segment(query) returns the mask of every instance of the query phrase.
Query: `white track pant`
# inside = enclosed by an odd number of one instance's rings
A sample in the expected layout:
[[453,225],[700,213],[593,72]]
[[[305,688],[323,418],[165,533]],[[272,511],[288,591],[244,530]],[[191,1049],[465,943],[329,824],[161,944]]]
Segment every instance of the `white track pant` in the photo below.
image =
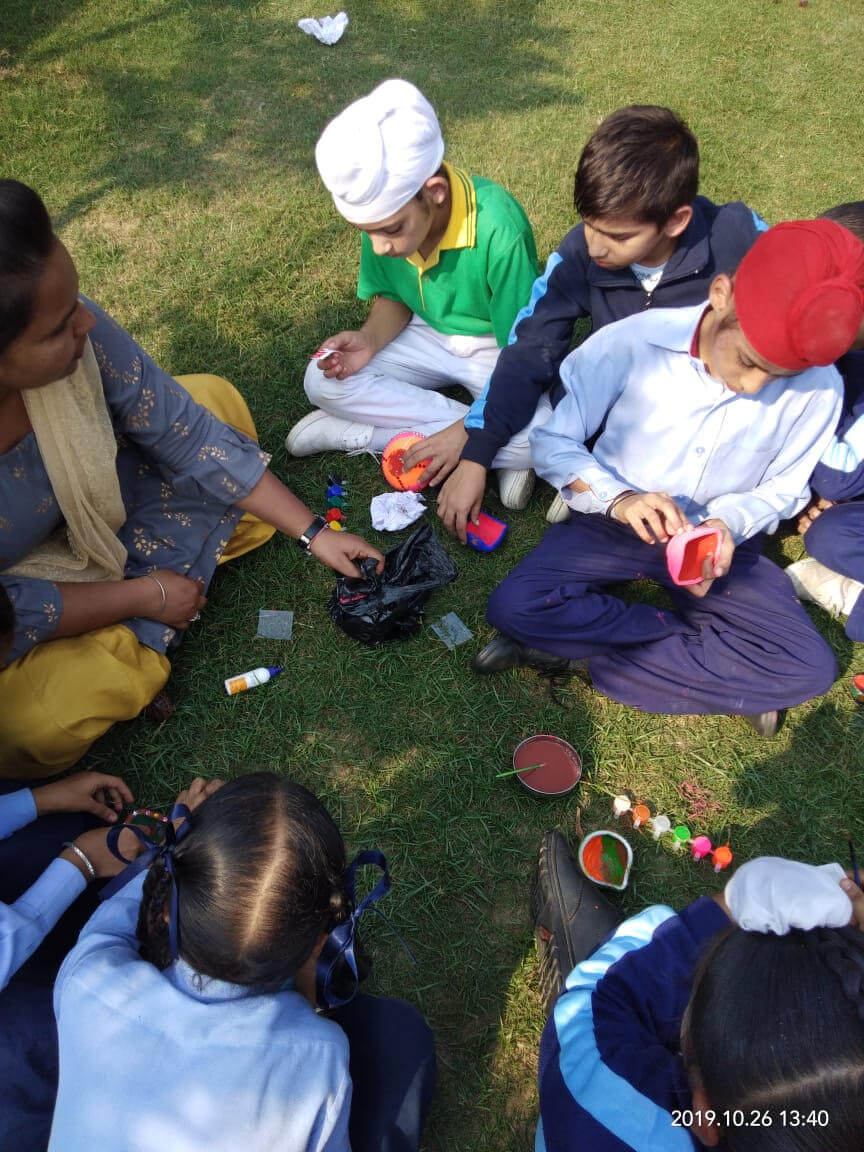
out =
[[[466,416],[469,407],[436,391],[459,384],[475,398],[481,394],[496,363],[500,351],[493,336],[457,336],[441,334],[415,315],[404,330],[358,373],[343,380],[326,378],[314,360],[308,365],[303,385],[312,404],[332,415],[358,423],[374,425],[375,430],[370,447],[379,452],[397,431],[410,430],[429,436]],[[546,421],[552,410],[544,396],[531,423],[498,452],[492,463],[494,468],[525,469],[531,467],[528,435],[532,428]]]

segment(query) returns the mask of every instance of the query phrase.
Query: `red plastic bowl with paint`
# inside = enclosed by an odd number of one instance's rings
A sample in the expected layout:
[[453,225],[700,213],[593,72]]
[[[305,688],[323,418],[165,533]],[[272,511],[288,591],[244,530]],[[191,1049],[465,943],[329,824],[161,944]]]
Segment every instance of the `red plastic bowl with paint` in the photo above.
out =
[[517,779],[530,791],[538,795],[555,796],[563,795],[574,789],[581,779],[582,767],[579,754],[568,742],[551,735],[536,735],[522,740],[513,753],[513,769],[527,768],[531,765],[542,765],[516,775]]

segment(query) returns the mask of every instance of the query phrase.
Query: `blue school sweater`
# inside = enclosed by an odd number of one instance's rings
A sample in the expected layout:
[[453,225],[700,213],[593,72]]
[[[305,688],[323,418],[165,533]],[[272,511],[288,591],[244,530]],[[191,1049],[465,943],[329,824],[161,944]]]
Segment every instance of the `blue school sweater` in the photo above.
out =
[[517,315],[510,336],[483,394],[474,402],[464,423],[469,436],[461,457],[489,467],[497,451],[530,422],[542,394],[551,390],[553,403],[557,403],[558,369],[571,347],[575,320],[589,316],[594,330],[650,307],[675,307],[699,304],[707,299],[710,282],[719,273],[732,273],[766,224],[741,201],[720,206],[699,195],[694,202],[692,218],[665,267],[659,285],[648,295],[631,269],[602,269],[589,258],[582,222],[572,229],[548,259],[544,273],[535,281],[528,304]]
[[59,1085],[49,1149],[55,1152],[349,1152],[348,1123],[351,1093],[347,1037],[336,1023],[318,1015],[304,997],[292,990],[266,995],[198,975],[181,960],[162,972],[139,956],[135,931],[144,878],[143,873],[105,902],[88,923],[59,972],[53,997],[59,1037]]
[[835,436],[813,473],[810,485],[818,495],[833,501],[844,501],[864,497],[864,350],[848,353],[836,363],[844,382],[844,406]]
[[[58,859],[53,861],[34,884],[11,905],[0,904],[0,990],[4,987],[22,964],[28,959],[66,910],[86,888],[86,883],[79,869],[68,860]],[[32,790],[25,788],[0,797],[0,839],[4,839],[36,819],[37,813]]]
[[729,919],[713,899],[704,896],[676,914],[668,906],[654,906],[621,924],[610,939],[571,973],[547,1023],[541,1041],[539,1068],[540,1120],[534,1152],[693,1152],[697,1147],[686,1128],[674,1125],[674,1111],[692,1107],[680,1051],[680,1023],[690,995],[694,971],[711,940],[730,927]]

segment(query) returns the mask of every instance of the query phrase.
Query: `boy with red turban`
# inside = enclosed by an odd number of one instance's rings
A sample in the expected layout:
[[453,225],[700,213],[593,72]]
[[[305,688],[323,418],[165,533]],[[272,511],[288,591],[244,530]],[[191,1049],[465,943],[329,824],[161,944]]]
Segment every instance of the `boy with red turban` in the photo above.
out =
[[[832,363],[849,348],[864,318],[864,247],[847,230],[827,220],[781,224],[762,235],[745,256],[734,279],[720,274],[710,284],[708,306],[652,311],[606,326],[567,357],[560,371],[565,394],[549,421],[531,434],[535,467],[578,515],[551,528],[541,542],[494,591],[486,616],[502,633],[476,657],[476,670],[491,673],[523,662],[553,672],[585,665],[597,690],[647,712],[740,714],[764,735],[774,734],[780,710],[828,691],[835,677],[834,656],[801,607],[784,572],[761,555],[763,535],[806,506],[809,476],[833,435],[840,409],[842,381]],[[662,544],[702,522],[718,530],[720,543],[704,563],[701,582],[686,588],[671,583]],[[608,585],[634,579],[651,579],[667,587],[677,610],[665,611],[646,603],[629,604],[607,592]]]

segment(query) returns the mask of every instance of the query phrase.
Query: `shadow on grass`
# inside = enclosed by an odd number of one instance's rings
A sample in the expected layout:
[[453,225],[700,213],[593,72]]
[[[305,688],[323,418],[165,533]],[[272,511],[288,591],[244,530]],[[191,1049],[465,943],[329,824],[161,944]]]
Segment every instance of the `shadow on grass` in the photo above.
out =
[[12,32],[8,37],[13,63],[38,69],[67,60],[86,84],[86,105],[105,110],[97,126],[103,141],[82,181],[87,189],[55,209],[61,228],[112,188],[130,191],[202,181],[240,180],[251,165],[281,175],[294,171],[312,172],[314,143],[327,120],[348,102],[388,76],[402,75],[416,82],[429,96],[446,126],[449,117],[474,117],[581,101],[553,73],[552,58],[564,33],[543,21],[538,0],[428,0],[409,6],[386,0],[366,0],[340,45],[330,50],[299,32],[293,19],[241,0],[183,0],[131,17],[121,4],[114,22],[96,24],[70,0],[32,22],[30,0],[7,0],[3,20]]
[[861,792],[864,773],[864,709],[851,710],[832,698],[812,703],[805,715],[795,714],[796,723],[784,745],[776,751],[767,743],[765,754],[745,765],[736,782],[736,797],[740,806],[768,813],[759,824],[749,828],[740,846],[743,857],[770,852],[816,863],[843,859],[847,853],[846,839],[849,835],[864,845],[864,799]]

